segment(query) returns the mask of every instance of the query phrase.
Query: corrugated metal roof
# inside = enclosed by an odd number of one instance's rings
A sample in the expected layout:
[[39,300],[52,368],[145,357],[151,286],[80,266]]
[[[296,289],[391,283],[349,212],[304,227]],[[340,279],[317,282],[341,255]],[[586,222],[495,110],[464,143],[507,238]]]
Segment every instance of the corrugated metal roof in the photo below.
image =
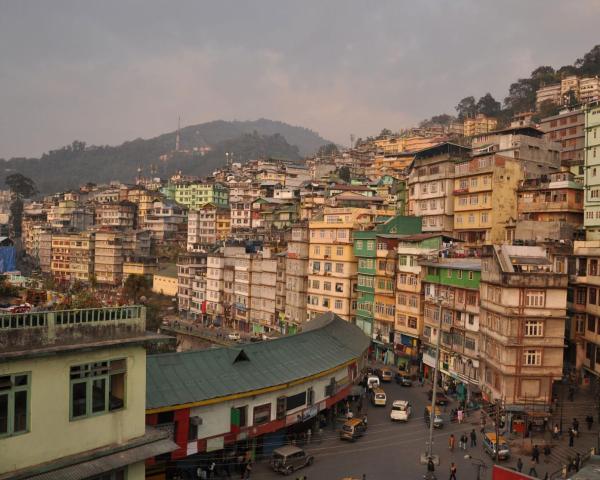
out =
[[[151,409],[197,402],[284,384],[323,372],[357,358],[368,348],[370,340],[359,328],[329,312],[308,323],[301,333],[265,342],[252,343],[241,346],[147,356],[147,389],[146,408]],[[242,350],[249,360],[238,358]]]

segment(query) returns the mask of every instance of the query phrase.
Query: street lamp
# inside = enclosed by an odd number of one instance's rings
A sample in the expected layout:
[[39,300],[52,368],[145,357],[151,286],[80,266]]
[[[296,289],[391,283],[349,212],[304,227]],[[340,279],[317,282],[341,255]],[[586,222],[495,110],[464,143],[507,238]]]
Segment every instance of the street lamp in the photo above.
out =
[[467,454],[463,457],[468,460],[473,460],[472,465],[476,467],[477,467],[477,479],[475,480],[481,480],[481,472],[483,469],[487,469],[487,466],[485,462],[479,458],[473,457],[469,454]]

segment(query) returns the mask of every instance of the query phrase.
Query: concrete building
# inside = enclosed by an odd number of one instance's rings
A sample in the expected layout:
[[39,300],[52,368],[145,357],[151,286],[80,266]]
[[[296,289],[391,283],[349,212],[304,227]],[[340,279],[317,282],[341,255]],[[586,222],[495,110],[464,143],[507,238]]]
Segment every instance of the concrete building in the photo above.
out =
[[252,211],[251,207],[253,198],[249,197],[232,197],[231,202],[231,221],[230,223],[232,232],[239,230],[250,229],[252,225]]
[[188,183],[179,183],[174,186],[174,196],[173,200],[191,210],[198,209],[204,205],[209,203],[222,208],[228,207],[229,203],[229,190],[226,186],[219,183],[205,183],[192,182]]
[[481,114],[478,114],[474,117],[464,119],[462,134],[466,137],[471,137],[477,135],[483,134],[496,130],[498,122],[497,119]]
[[225,258],[234,258],[234,250],[229,247],[224,247],[224,253],[211,253],[207,255],[206,286],[206,313],[210,322],[220,325],[225,314],[224,295],[224,280]]
[[94,274],[96,281],[100,284],[116,286],[121,285],[126,278],[124,274],[124,265],[125,261],[128,257],[147,258],[150,253],[150,232],[146,231],[128,230],[120,230],[103,228],[95,232],[94,253]]
[[207,265],[207,253],[188,253],[179,255],[177,263],[177,270],[178,290],[177,294],[178,306],[179,311],[187,313],[192,320],[203,320],[202,309],[206,310],[205,300]]
[[[480,374],[480,348],[479,331],[481,260],[470,258],[439,258],[432,261],[422,261],[422,287],[424,294],[424,321],[423,336],[424,350],[423,359],[425,375],[431,378],[432,372],[431,368],[435,366],[435,346],[437,342],[437,336],[441,335],[439,364],[438,366],[444,386],[456,391],[460,401],[470,401],[473,392],[479,392]],[[441,333],[440,330],[440,314],[441,316]]]
[[309,235],[308,224],[306,222],[297,224],[291,226],[291,237],[287,245],[287,254],[285,271],[286,277],[285,330],[289,332],[296,331],[300,325],[304,323],[307,319],[307,292],[308,270],[309,246]]
[[583,183],[584,165],[585,137],[585,114],[582,108],[575,108],[571,109],[567,108],[557,115],[545,118],[540,121],[540,128],[544,133],[544,139],[560,143],[560,162],[561,166],[570,168],[577,180]]
[[212,245],[227,238],[230,233],[230,209],[218,207],[212,203],[208,203],[188,213],[187,251],[200,251],[206,249],[207,246]]
[[588,105],[585,109],[585,166],[584,183],[585,187],[584,208],[584,225],[587,240],[595,240],[600,239],[600,102],[596,102]]
[[137,224],[137,205],[131,202],[125,201],[120,201],[116,203],[105,203],[95,206],[95,224],[101,226],[127,228],[135,228]]
[[277,257],[273,255],[269,248],[263,248],[262,253],[251,254],[250,273],[250,314],[251,332],[257,334],[268,333],[274,330],[279,331],[279,326],[276,321],[277,267]]
[[585,104],[600,101],[600,78],[597,76],[591,77],[582,78],[579,83],[579,97],[580,103]]
[[164,265],[158,268],[157,272],[153,275],[152,290],[153,292],[158,294],[172,297],[176,297],[178,293],[178,288],[177,265]]
[[80,233],[52,234],[52,253],[51,272],[56,280],[64,282],[72,282],[76,281],[89,282],[92,278],[94,272],[95,234],[92,232],[84,232]]
[[468,148],[447,142],[418,152],[415,155],[413,166],[408,178],[409,194],[408,214],[422,217],[423,221],[422,227],[424,232],[452,232],[454,225],[454,202],[453,198],[454,180],[454,168],[457,161],[466,160],[471,150]]
[[145,307],[129,306],[113,308],[41,312],[3,315],[0,319],[0,377],[2,383],[0,399],[0,450],[0,478],[17,480],[29,478],[90,479],[102,478],[140,480],[145,478],[145,460],[177,449],[166,433],[145,426],[146,382],[146,347],[148,343],[165,340],[167,338],[145,332]]
[[166,201],[155,201],[150,209],[147,213],[144,222],[144,228],[150,230],[153,240],[157,242],[174,241],[178,241],[181,237],[185,238],[186,232],[187,213],[185,208],[176,203],[164,200]]
[[480,324],[482,360],[481,375],[484,398],[493,401],[498,400],[502,401],[511,421],[517,418],[527,421],[523,416],[524,412],[534,410],[547,410],[552,403],[552,384],[562,378],[568,279],[565,260],[553,263],[542,246],[529,246],[496,245],[484,247],[482,262],[481,293],[481,320]]
[[485,244],[505,242],[506,237],[506,227],[509,220],[517,217],[517,205],[515,192],[525,173],[521,162],[516,159],[496,154],[484,154],[455,165],[453,190],[454,214],[454,236],[463,242],[460,246],[467,251],[475,251]]
[[561,87],[560,83],[548,85],[540,88],[536,91],[536,110],[540,110],[541,105],[545,102],[550,102],[550,103],[558,105],[562,103],[561,91]]

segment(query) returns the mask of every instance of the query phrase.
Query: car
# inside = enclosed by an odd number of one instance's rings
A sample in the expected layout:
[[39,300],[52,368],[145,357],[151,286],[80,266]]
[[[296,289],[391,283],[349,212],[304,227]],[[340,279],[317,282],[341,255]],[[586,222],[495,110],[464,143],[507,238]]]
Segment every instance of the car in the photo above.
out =
[[314,461],[314,457],[306,454],[306,452],[301,448],[296,446],[289,445],[274,449],[270,464],[274,471],[287,475],[301,468],[311,465]]
[[399,372],[397,372],[394,377],[397,384],[402,385],[400,386],[411,387],[412,385],[412,381],[409,375],[405,373]]
[[367,379],[367,385],[370,391],[371,390],[375,388],[379,388],[380,386],[380,381],[378,377],[376,376],[368,376]]
[[[435,412],[433,418],[433,428],[443,428],[444,423],[441,414],[439,407],[435,407]],[[431,416],[431,406],[426,406],[424,411],[424,415],[423,417],[425,422],[428,427],[430,426]]]
[[367,429],[367,425],[362,418],[353,418],[349,419],[344,423],[340,432],[340,439],[354,441],[365,434]]
[[391,369],[387,368],[383,368],[379,370],[379,377],[382,382],[391,382],[393,377],[393,373]]
[[393,421],[402,421],[407,422],[412,412],[412,408],[409,401],[403,400],[395,400],[392,404],[392,408],[390,414],[390,419]]
[[498,460],[507,460],[510,456],[510,451],[507,443],[504,437],[501,434],[498,438],[498,441],[496,441],[496,434],[491,432],[485,432],[483,435],[483,441],[482,441],[484,449],[493,459],[496,454],[496,448],[498,449],[497,454]]
[[230,332],[227,336],[228,339],[234,341],[240,341],[240,334],[237,332]]
[[[451,402],[448,398],[443,392],[437,391],[436,394],[436,405],[445,406],[449,404]],[[430,401],[431,400],[433,395],[433,393],[431,389],[428,393],[428,397]]]

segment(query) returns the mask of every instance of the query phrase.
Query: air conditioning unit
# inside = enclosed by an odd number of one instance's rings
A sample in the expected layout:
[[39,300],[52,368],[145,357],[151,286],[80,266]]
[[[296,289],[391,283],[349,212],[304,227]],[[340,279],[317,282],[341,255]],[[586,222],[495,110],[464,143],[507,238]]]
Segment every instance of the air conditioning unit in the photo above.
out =
[[193,416],[191,417],[190,418],[190,424],[197,426],[201,426],[203,424],[203,420],[202,417],[198,416]]

